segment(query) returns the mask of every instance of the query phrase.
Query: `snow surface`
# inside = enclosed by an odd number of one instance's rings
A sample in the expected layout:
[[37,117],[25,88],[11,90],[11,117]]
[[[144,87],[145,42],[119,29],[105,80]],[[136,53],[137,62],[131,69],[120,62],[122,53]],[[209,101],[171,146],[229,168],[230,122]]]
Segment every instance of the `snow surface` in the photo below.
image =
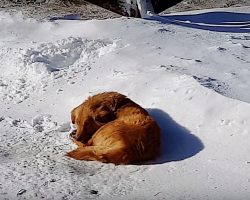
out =
[[[0,11],[0,135],[0,199],[248,199],[250,195],[250,104],[250,79],[250,42],[249,17],[250,7],[208,10],[164,16],[151,16],[160,21],[123,18],[110,20],[68,21],[41,22],[31,19],[24,19],[20,13],[15,16]],[[162,153],[159,159],[137,165],[118,166],[93,162],[78,161],[64,157],[65,153],[75,147],[67,137],[70,126],[70,110],[89,96],[104,91],[117,91],[126,95],[147,109],[159,124],[162,130]],[[234,15],[238,11],[237,18],[227,18]]]

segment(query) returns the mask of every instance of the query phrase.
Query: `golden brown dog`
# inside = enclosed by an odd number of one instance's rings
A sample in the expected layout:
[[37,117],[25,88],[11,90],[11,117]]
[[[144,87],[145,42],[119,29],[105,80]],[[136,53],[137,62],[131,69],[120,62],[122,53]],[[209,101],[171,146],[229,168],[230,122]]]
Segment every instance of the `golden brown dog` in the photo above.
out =
[[149,115],[147,111],[125,96],[115,92],[105,92],[91,97],[74,109],[71,112],[72,123],[77,126],[77,130],[69,135],[78,146],[78,148],[66,154],[68,156],[78,160],[94,160],[108,163],[125,164],[134,163],[147,160],[152,159],[159,155],[160,151],[160,129],[156,122]]

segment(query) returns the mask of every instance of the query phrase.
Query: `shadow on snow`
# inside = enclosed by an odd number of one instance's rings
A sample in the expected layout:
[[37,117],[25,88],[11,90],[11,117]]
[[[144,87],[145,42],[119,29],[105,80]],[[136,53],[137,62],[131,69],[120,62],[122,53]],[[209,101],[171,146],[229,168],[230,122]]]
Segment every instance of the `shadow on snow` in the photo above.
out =
[[156,15],[150,18],[150,19],[159,21],[163,23],[167,23],[179,25],[185,27],[211,31],[220,32],[243,33],[249,33],[250,31],[250,14],[246,13],[224,12],[208,12],[204,13],[197,14],[181,15],[164,15],[166,16],[160,15]]
[[173,161],[178,161],[186,159],[191,157],[203,150],[204,146],[200,139],[194,135],[190,133],[190,131],[180,125],[171,118],[168,114],[163,111],[159,109],[147,109],[147,110],[152,117],[156,120],[159,125],[161,129],[161,154],[159,158],[155,160],[144,163],[147,164],[160,164]]

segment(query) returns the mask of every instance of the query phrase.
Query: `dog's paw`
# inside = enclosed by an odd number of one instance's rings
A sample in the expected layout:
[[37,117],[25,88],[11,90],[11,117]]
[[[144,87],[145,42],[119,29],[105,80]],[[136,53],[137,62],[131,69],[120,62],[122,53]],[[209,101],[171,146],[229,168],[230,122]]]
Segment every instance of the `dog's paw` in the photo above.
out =
[[81,142],[76,140],[77,139],[71,138],[70,138],[75,145],[77,145],[77,147],[84,147],[87,145]]
[[81,150],[80,152],[79,148],[76,149],[65,154],[65,156],[79,160],[83,160],[81,158]]

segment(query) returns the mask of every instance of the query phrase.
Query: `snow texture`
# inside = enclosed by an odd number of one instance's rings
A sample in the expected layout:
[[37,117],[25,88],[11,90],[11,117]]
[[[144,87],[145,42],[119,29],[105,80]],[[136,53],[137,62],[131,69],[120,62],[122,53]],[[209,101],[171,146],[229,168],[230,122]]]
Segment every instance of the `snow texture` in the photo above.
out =
[[[173,14],[161,16],[151,15],[151,20],[122,18],[109,20],[72,21],[60,20],[39,22],[33,19],[24,18],[21,13],[12,16],[4,12],[0,12],[0,132],[0,199],[216,199],[249,199],[250,173],[249,141],[250,137],[250,104],[249,56],[250,50],[249,7],[218,9]],[[160,125],[162,137],[161,155],[158,159],[136,165],[117,165],[94,162],[78,161],[65,157],[65,153],[75,148],[69,138],[69,130],[75,128],[70,125],[70,111],[89,96],[103,91],[117,91],[123,93],[148,110]]]

